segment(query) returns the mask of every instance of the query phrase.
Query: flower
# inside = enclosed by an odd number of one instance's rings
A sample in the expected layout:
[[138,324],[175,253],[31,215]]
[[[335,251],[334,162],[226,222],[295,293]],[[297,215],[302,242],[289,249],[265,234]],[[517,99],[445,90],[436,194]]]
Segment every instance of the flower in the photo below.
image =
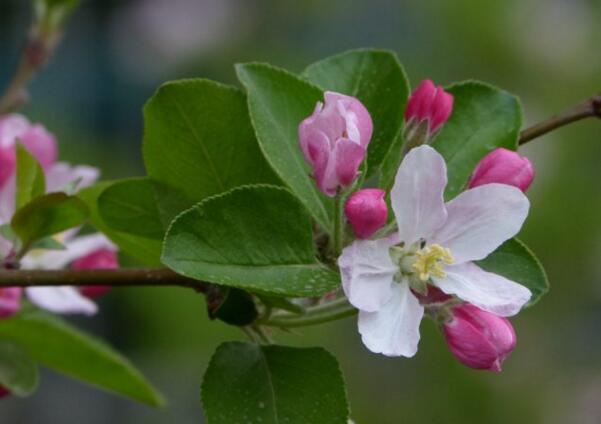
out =
[[4,287],[0,289],[0,318],[6,318],[12,316],[20,310],[21,304],[22,289],[19,287]]
[[485,156],[478,164],[470,178],[468,185],[471,188],[490,183],[498,183],[510,185],[518,188],[524,192],[528,189],[534,178],[534,168],[530,161],[525,157],[520,156],[518,153],[504,148],[497,148]]
[[452,95],[444,90],[441,86],[437,86],[430,80],[423,80],[411,95],[408,101],[405,112],[405,139],[414,146],[427,142],[435,134],[436,134],[449,118],[452,112],[454,99]]
[[345,205],[345,214],[356,235],[361,238],[368,238],[385,225],[388,217],[388,208],[384,198],[386,194],[385,190],[375,189],[363,189],[352,194],[347,201]]
[[300,146],[306,160],[312,168],[314,177],[320,190],[328,196],[333,197],[339,187],[349,186],[357,177],[360,164],[364,160],[372,134],[373,126],[369,113],[362,103],[356,98],[333,92],[324,92],[325,105],[318,102],[312,115],[301,122],[298,129]]
[[[94,251],[78,259],[71,264],[71,268],[80,270],[89,269],[115,269],[119,267],[116,249],[104,247]],[[111,286],[88,286],[80,288],[80,291],[84,296],[92,298],[98,297],[103,295],[110,290]]]
[[467,190],[445,204],[443,194],[447,183],[446,166],[443,157],[429,146],[421,146],[410,151],[399,167],[391,194],[391,202],[399,231],[384,238],[375,240],[357,240],[345,248],[338,261],[341,272],[344,292],[352,305],[359,309],[358,327],[364,343],[371,351],[391,356],[413,356],[416,352],[419,339],[419,325],[425,309],[412,291],[426,295],[429,283],[447,294],[455,296],[484,310],[502,316],[515,315],[532,295],[528,289],[502,276],[485,271],[472,262],[486,257],[505,241],[518,233],[530,209],[528,199],[520,190],[508,185],[490,184]]
[[448,346],[455,357],[462,363],[472,368],[500,372],[502,363],[516,346],[516,334],[510,322],[506,319],[468,304],[464,304],[452,308],[452,319],[443,325],[443,330]]

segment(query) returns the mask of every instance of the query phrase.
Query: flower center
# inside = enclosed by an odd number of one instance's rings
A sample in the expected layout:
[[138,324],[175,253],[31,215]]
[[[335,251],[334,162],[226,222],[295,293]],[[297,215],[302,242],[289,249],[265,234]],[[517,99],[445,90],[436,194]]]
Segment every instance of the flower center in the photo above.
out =
[[399,282],[405,279],[409,281],[411,288],[421,293],[427,292],[427,283],[433,277],[441,278],[445,277],[444,266],[452,264],[454,259],[449,249],[437,244],[426,245],[422,240],[408,247],[401,245],[390,248],[390,254],[392,261],[400,268],[395,277],[395,281]]

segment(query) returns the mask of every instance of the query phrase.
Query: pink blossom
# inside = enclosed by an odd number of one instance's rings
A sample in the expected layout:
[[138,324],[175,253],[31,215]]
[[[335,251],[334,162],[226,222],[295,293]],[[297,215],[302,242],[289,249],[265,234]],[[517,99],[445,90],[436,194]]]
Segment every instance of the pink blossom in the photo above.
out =
[[19,287],[6,287],[4,288],[0,288],[0,318],[6,318],[12,316],[20,310],[21,304],[22,289]]
[[386,194],[385,190],[375,189],[362,189],[352,194],[347,201],[345,205],[345,214],[356,235],[361,238],[368,238],[385,225],[387,221],[388,213],[388,208],[384,198]]
[[452,112],[454,99],[452,95],[444,90],[441,86],[437,86],[430,80],[423,80],[411,95],[408,101],[405,112],[406,133],[415,134],[420,126],[425,125],[426,140],[431,137],[446,123]]
[[364,160],[372,134],[373,126],[369,113],[362,103],[356,98],[333,92],[325,92],[325,105],[318,102],[312,115],[301,122],[299,126],[299,138],[300,146],[306,160],[313,170],[313,175],[320,190],[326,195],[331,197],[335,195],[338,188],[350,185],[357,177],[360,164]]
[[475,169],[469,181],[469,187],[471,188],[486,184],[495,183],[507,184],[516,187],[525,192],[531,184],[534,178],[534,169],[532,163],[525,157],[521,156],[516,152],[503,148],[497,148],[485,156],[479,163]]
[[[71,264],[71,268],[76,270],[93,269],[115,269],[119,267],[118,259],[115,250],[106,248],[102,248],[86,255],[78,259]],[[88,286],[86,287],[81,287],[80,292],[85,296],[92,298],[98,297],[103,295],[110,290],[111,286]]]
[[460,362],[469,367],[477,369],[483,369],[497,372],[501,371],[501,365],[516,345],[516,334],[510,322],[506,319],[468,304],[463,304],[452,309],[453,316],[451,320],[442,327],[448,345],[451,351]]

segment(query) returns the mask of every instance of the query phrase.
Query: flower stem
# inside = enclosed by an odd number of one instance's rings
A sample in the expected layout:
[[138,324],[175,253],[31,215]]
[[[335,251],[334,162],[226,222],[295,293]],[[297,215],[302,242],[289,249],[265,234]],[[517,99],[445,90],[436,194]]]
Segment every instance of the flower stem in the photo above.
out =
[[284,328],[301,327],[314,325],[334,321],[355,315],[357,311],[353,306],[349,304],[346,298],[342,298],[337,300],[312,307],[307,309],[305,314],[301,315],[285,314],[274,316],[263,324],[267,326]]
[[340,256],[342,250],[344,229],[343,215],[342,210],[345,197],[343,193],[339,190],[335,198],[334,211],[334,217],[333,242],[333,253],[335,258],[339,258],[337,257]]

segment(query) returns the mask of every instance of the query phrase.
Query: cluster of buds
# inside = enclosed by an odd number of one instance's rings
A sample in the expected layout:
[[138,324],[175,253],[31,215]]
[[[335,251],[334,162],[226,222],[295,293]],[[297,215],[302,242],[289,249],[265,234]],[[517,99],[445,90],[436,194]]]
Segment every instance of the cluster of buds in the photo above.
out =
[[[357,178],[360,166],[365,157],[372,132],[372,122],[368,112],[358,99],[336,93],[325,92],[325,105],[318,103],[314,113],[299,125],[300,146],[306,160],[311,167],[318,187],[326,196],[334,196],[339,189],[351,186]],[[457,299],[428,284],[425,293],[415,293],[421,304],[437,316],[450,351],[462,363],[472,368],[499,371],[502,363],[516,345],[515,331],[507,319],[464,302],[458,303]],[[449,119],[453,108],[453,96],[429,80],[422,82],[410,97],[405,113],[405,149],[407,150],[430,141]],[[525,192],[534,179],[534,169],[529,160],[510,150],[500,148],[491,152],[480,161],[469,180],[468,187],[473,188],[481,185],[495,183],[514,186]],[[344,210],[346,218],[357,238],[369,239],[386,225],[388,220],[388,209],[385,190],[369,188],[356,191],[348,197]]]

